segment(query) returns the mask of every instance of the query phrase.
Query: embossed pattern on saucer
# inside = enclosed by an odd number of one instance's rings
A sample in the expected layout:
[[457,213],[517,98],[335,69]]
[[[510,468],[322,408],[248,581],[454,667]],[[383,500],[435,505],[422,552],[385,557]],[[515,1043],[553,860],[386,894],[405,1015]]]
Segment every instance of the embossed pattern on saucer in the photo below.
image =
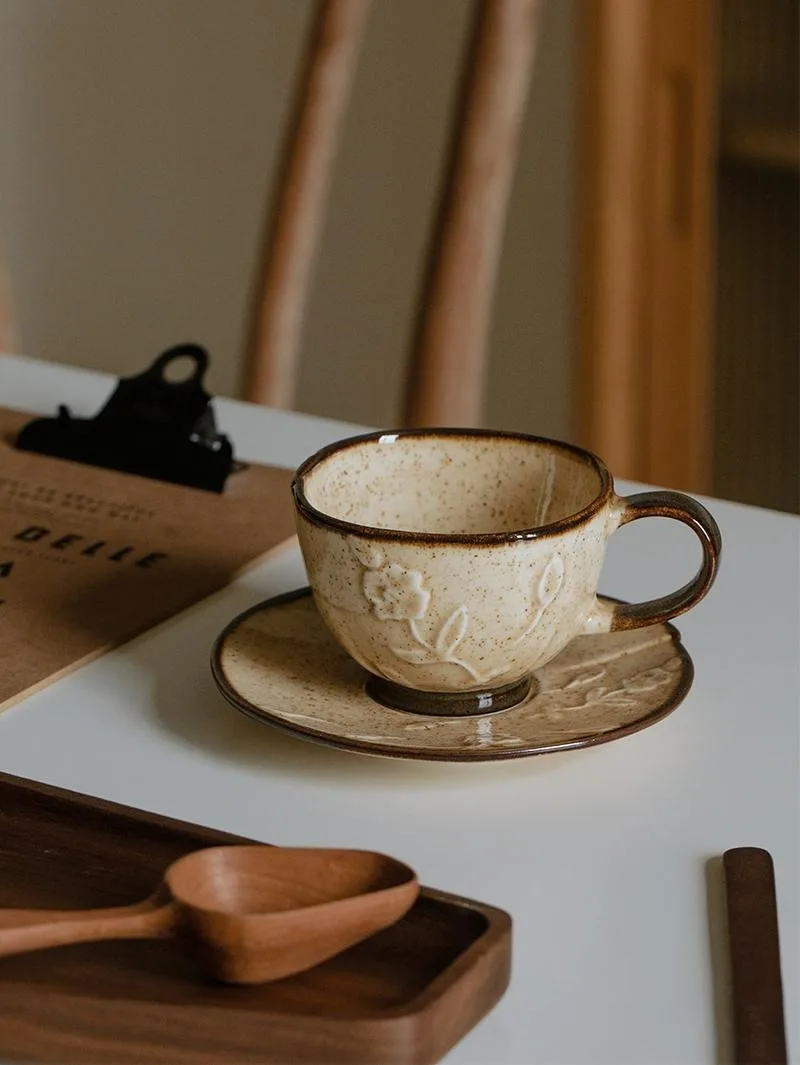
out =
[[483,761],[512,758],[590,746],[625,736],[659,721],[684,699],[693,680],[693,666],[676,629],[668,624],[576,638],[563,652],[535,673],[531,696],[509,710],[467,717],[430,717],[393,709],[377,703],[363,690],[367,674],[333,639],[319,615],[308,588],[263,602],[233,620],[217,639],[212,656],[212,672],[221,692],[236,708],[258,720],[306,739],[349,750],[390,757],[454,761]]

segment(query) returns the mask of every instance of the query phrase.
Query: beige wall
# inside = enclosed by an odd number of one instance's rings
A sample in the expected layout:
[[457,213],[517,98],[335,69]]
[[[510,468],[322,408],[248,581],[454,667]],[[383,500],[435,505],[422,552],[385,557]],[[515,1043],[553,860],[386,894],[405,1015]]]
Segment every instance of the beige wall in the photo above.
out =
[[[0,239],[11,266],[22,350],[31,355],[120,372],[134,370],[171,343],[190,338],[207,345],[215,362],[210,385],[221,393],[238,394],[249,288],[297,61],[313,8],[309,0],[0,0]],[[394,423],[413,306],[442,158],[443,136],[472,5],[465,0],[375,0],[344,138],[307,328],[298,406],[303,410],[380,425]],[[558,435],[568,435],[571,335],[575,45],[578,0],[549,0],[512,206],[493,329],[489,413],[490,424]]]

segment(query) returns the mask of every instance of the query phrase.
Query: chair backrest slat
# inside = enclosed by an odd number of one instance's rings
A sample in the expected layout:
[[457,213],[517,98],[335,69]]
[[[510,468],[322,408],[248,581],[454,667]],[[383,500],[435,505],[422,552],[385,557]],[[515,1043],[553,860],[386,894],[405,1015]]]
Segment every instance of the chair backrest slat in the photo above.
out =
[[2,259],[0,259],[0,352],[19,352],[20,348],[12,309],[11,288],[8,274]]
[[294,401],[303,321],[341,127],[351,89],[370,0],[320,0],[282,166],[254,310],[244,392],[249,400],[278,407],[290,407]]
[[483,0],[478,9],[470,57],[464,72],[460,112],[454,131],[447,178],[429,260],[428,273],[418,313],[416,340],[409,371],[404,423],[411,426],[439,425],[462,426],[479,424],[482,413],[488,357],[490,318],[508,205],[535,56],[541,0]]

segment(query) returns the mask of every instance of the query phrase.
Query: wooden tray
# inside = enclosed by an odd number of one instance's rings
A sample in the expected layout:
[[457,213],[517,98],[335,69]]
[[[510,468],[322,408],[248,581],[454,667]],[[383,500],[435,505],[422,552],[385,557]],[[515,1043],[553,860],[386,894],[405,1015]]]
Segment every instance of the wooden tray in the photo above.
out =
[[[206,981],[170,943],[140,941],[84,944],[0,960],[0,1060],[59,1063],[202,1065],[265,1063],[269,1065],[400,1065],[435,1062],[490,1010],[505,991],[510,973],[511,918],[496,908],[426,888],[403,921],[312,971],[260,988],[231,988]],[[82,907],[123,904],[144,898],[159,880],[163,867],[180,855],[207,845],[242,841],[222,833],[0,774],[0,906]]]

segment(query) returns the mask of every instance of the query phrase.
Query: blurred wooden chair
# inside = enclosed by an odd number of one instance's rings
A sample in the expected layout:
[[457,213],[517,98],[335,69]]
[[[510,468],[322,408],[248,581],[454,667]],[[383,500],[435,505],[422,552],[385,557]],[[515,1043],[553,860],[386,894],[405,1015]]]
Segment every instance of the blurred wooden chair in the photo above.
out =
[[[536,48],[538,19],[543,0],[478,0],[470,52],[466,61],[439,212],[432,239],[408,371],[403,421],[407,425],[474,425],[480,422],[486,372],[490,316],[509,197]],[[299,97],[286,149],[274,212],[261,266],[261,282],[253,314],[252,337],[246,371],[245,396],[249,400],[278,407],[293,406],[305,312],[337,144],[369,7],[369,0],[321,0],[309,47]]]
[[[714,395],[714,230],[717,154],[715,49],[718,0],[586,0],[578,5],[583,108],[578,124],[577,268],[573,438],[603,456],[617,475],[697,491],[712,489]],[[402,423],[412,426],[480,424],[487,365],[488,330],[507,209],[536,49],[539,18],[545,0],[475,0],[475,21],[461,88],[408,364]],[[244,390],[248,399],[280,407],[293,406],[306,308],[336,150],[371,0],[320,0],[259,272]],[[0,275],[0,347],[14,344]],[[750,341],[754,371],[759,373],[760,348]],[[740,417],[733,429],[752,452]]]
[[[713,389],[713,244],[715,140],[715,53],[717,0],[585,0],[580,5],[582,107],[578,125],[576,336],[573,437],[604,457],[618,475],[698,491],[711,489]],[[507,206],[535,53],[542,0],[477,0],[472,43],[466,60],[438,218],[433,232],[409,365],[402,421],[408,426],[480,424],[487,363],[488,329]],[[249,399],[277,406],[292,406],[305,307],[336,143],[367,12],[368,0],[326,0],[320,6],[263,266],[263,280],[255,312],[246,390]]]
[[0,256],[0,352],[14,352],[18,351],[16,333],[11,301],[11,294],[9,278],[3,261]]

